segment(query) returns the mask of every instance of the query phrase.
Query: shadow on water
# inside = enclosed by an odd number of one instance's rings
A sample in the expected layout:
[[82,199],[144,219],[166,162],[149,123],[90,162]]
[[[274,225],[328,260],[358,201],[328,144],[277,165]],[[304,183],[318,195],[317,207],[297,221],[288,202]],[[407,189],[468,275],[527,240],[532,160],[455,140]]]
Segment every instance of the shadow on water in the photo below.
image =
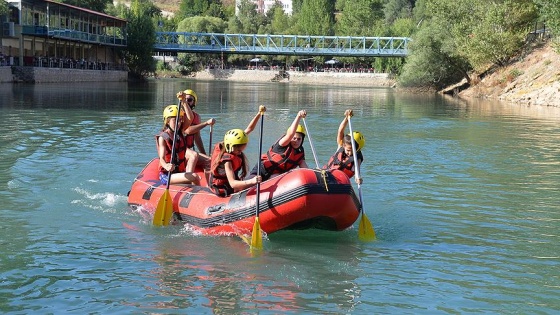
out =
[[150,89],[148,83],[104,82],[78,82],[70,85],[54,84],[0,84],[1,104],[1,108],[22,109],[26,109],[30,110],[39,109],[82,109],[115,111],[144,110],[153,108],[157,101],[157,94]]

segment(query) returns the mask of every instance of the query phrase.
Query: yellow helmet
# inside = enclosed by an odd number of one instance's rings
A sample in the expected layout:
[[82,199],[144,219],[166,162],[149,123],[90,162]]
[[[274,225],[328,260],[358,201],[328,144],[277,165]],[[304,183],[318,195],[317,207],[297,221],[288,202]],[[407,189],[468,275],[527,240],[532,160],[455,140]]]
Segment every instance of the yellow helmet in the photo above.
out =
[[196,93],[191,89],[186,89],[188,90],[184,90],[184,92],[185,94],[193,96],[194,98],[195,103],[197,103],[198,98]]
[[226,152],[231,153],[233,150],[233,146],[235,145],[246,144],[248,143],[248,137],[244,131],[240,129],[234,129],[227,131],[224,137],[224,144]]
[[[357,145],[357,146],[356,150],[359,151],[365,146],[365,139],[363,135],[359,132],[358,131],[354,131],[353,134],[353,138]],[[350,134],[347,135],[350,136]]]
[[[296,129],[296,133],[301,133],[305,136],[306,135],[306,131],[304,127],[301,125],[299,123]],[[289,127],[287,131],[288,133],[289,129]]]
[[[163,117],[164,123],[168,117],[176,117],[178,112],[178,106],[176,105],[168,105],[163,111]],[[181,116],[185,116],[186,115],[184,111],[181,111],[180,114]]]

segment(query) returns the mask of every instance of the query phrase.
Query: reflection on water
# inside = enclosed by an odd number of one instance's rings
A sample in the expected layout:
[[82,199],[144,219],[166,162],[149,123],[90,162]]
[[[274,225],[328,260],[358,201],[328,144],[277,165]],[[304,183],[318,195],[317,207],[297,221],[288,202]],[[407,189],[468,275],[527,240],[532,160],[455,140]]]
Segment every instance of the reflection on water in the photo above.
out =
[[[558,232],[560,217],[560,141],[560,109],[542,107],[528,107],[481,100],[463,100],[430,95],[406,94],[398,90],[268,83],[207,82],[187,80],[156,80],[140,85],[121,83],[78,83],[66,86],[52,85],[0,84],[0,195],[3,201],[0,210],[0,276],[2,280],[0,310],[5,313],[148,313],[247,313],[426,314],[443,313],[550,314],[560,308],[557,295],[560,284]],[[253,257],[244,243],[236,238],[195,236],[180,227],[156,228],[140,212],[132,212],[126,205],[127,193],[134,177],[155,154],[154,136],[161,127],[161,109],[176,102],[175,92],[192,87],[201,99],[196,109],[204,119],[217,118],[213,138],[217,141],[226,131],[252,118],[260,104],[267,106],[263,144],[267,147],[281,136],[299,109],[308,109],[307,121],[320,164],[324,164],[335,149],[336,130],[346,108],[354,109],[353,127],[365,135],[363,174],[364,209],[375,228],[378,240],[372,243],[360,243],[355,228],[338,233],[319,231],[287,231],[269,235],[263,254]],[[246,152],[251,164],[258,158],[257,136],[251,138]],[[202,132],[204,143],[209,143],[209,129]],[[304,141],[309,161],[311,152],[308,141]]]

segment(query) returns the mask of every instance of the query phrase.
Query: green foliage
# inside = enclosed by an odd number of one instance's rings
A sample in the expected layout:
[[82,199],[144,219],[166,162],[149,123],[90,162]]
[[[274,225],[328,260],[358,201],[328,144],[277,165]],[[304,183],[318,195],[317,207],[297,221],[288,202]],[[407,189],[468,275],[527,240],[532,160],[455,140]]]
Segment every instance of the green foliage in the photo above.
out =
[[0,0],[0,15],[2,15],[7,14],[9,10],[8,9],[8,5],[6,1],[2,0]]
[[283,9],[279,6],[275,6],[269,14],[270,18],[270,34],[287,34],[291,24],[291,19],[288,15],[284,13]]
[[179,6],[178,18],[183,19],[189,17],[204,15],[213,16],[223,18],[225,17],[221,9],[221,0],[182,0]]
[[300,12],[303,5],[304,0],[292,0],[292,7],[293,13],[294,15],[299,13]]
[[354,0],[350,1],[344,1],[339,4],[337,3],[338,10],[340,11],[336,25],[336,31],[337,35],[346,36],[376,36],[375,32],[380,29],[379,25],[381,25],[383,20],[383,5],[381,0]]
[[546,21],[547,27],[551,28],[552,32],[555,36],[560,36],[560,0],[533,0],[538,7],[541,17],[542,21]]
[[264,25],[265,20],[265,16],[261,14],[257,13],[255,4],[246,0],[241,0],[239,7],[239,12],[237,16],[232,16],[228,22],[228,32],[234,33],[251,34],[259,34],[259,26]]
[[177,17],[164,18],[160,16],[161,17],[155,18],[153,20],[155,29],[159,32],[175,32],[177,29],[178,23],[180,22]]
[[156,68],[157,71],[170,71],[171,69],[171,68],[168,62],[164,62],[160,60],[161,61],[157,61]]
[[523,1],[506,1],[500,5],[496,3],[492,4],[488,3],[475,14],[475,19],[468,20],[471,25],[467,28],[468,34],[460,34],[464,39],[456,39],[458,48],[469,61],[475,70],[480,73],[486,70],[490,65],[495,64],[503,66],[520,50],[524,43],[529,25],[533,23],[536,19],[536,12],[535,7],[529,5]]
[[395,20],[403,18],[411,18],[413,9],[416,1],[414,0],[388,0],[383,8],[384,16],[386,23],[392,24]]
[[[207,16],[197,16],[190,18],[186,18],[180,22],[177,27],[177,32],[193,32],[216,33],[224,33],[227,25],[226,22],[219,18]],[[184,74],[202,68],[216,58],[216,54],[196,54],[178,53],[178,59],[180,63],[178,71]]]
[[299,22],[297,26],[298,33],[304,35],[334,35],[334,0],[308,0],[303,2],[303,4],[297,18]]
[[446,49],[444,41],[445,33],[429,25],[425,25],[416,35],[413,42],[409,46],[410,54],[406,61],[399,79],[399,84],[403,86],[428,87],[432,87],[438,89],[442,88],[452,83],[458,82],[462,78],[468,78],[468,73],[470,66],[466,60]]
[[457,81],[462,77],[471,82],[471,76],[483,72],[494,64],[504,65],[520,50],[524,43],[528,27],[537,20],[536,9],[531,0],[418,0],[414,13],[419,22],[420,31],[413,35],[414,42],[411,46],[411,53],[401,76],[401,83],[410,85],[420,83],[440,87]]
[[125,17],[128,21],[127,34],[128,45],[125,54],[125,59],[130,71],[133,75],[144,77],[149,73],[155,71],[155,62],[152,57],[152,48],[155,43],[155,31],[152,17],[143,13],[149,10],[152,4],[147,0],[135,0],[132,4],[130,10],[126,11]]
[[105,12],[106,7],[111,4],[112,4],[112,0],[61,0],[60,2],[71,5],[79,7],[88,9],[99,12]]
[[215,33],[224,33],[227,25],[226,22],[221,19],[216,17],[202,16],[194,16],[196,17],[186,18],[179,22],[177,26],[177,32],[192,32]]

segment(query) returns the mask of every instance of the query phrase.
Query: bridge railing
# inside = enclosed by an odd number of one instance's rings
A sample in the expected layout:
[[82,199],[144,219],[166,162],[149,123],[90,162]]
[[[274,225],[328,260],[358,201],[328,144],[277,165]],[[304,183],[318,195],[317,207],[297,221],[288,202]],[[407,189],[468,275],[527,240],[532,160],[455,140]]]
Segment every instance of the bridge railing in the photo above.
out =
[[156,32],[156,38],[155,51],[168,52],[213,53],[219,53],[224,52],[238,54],[281,55],[334,56],[379,57],[405,57],[408,53],[408,44],[412,39],[405,37],[364,37],[342,36],[314,36],[292,35],[243,34],[200,33],[183,32]]

